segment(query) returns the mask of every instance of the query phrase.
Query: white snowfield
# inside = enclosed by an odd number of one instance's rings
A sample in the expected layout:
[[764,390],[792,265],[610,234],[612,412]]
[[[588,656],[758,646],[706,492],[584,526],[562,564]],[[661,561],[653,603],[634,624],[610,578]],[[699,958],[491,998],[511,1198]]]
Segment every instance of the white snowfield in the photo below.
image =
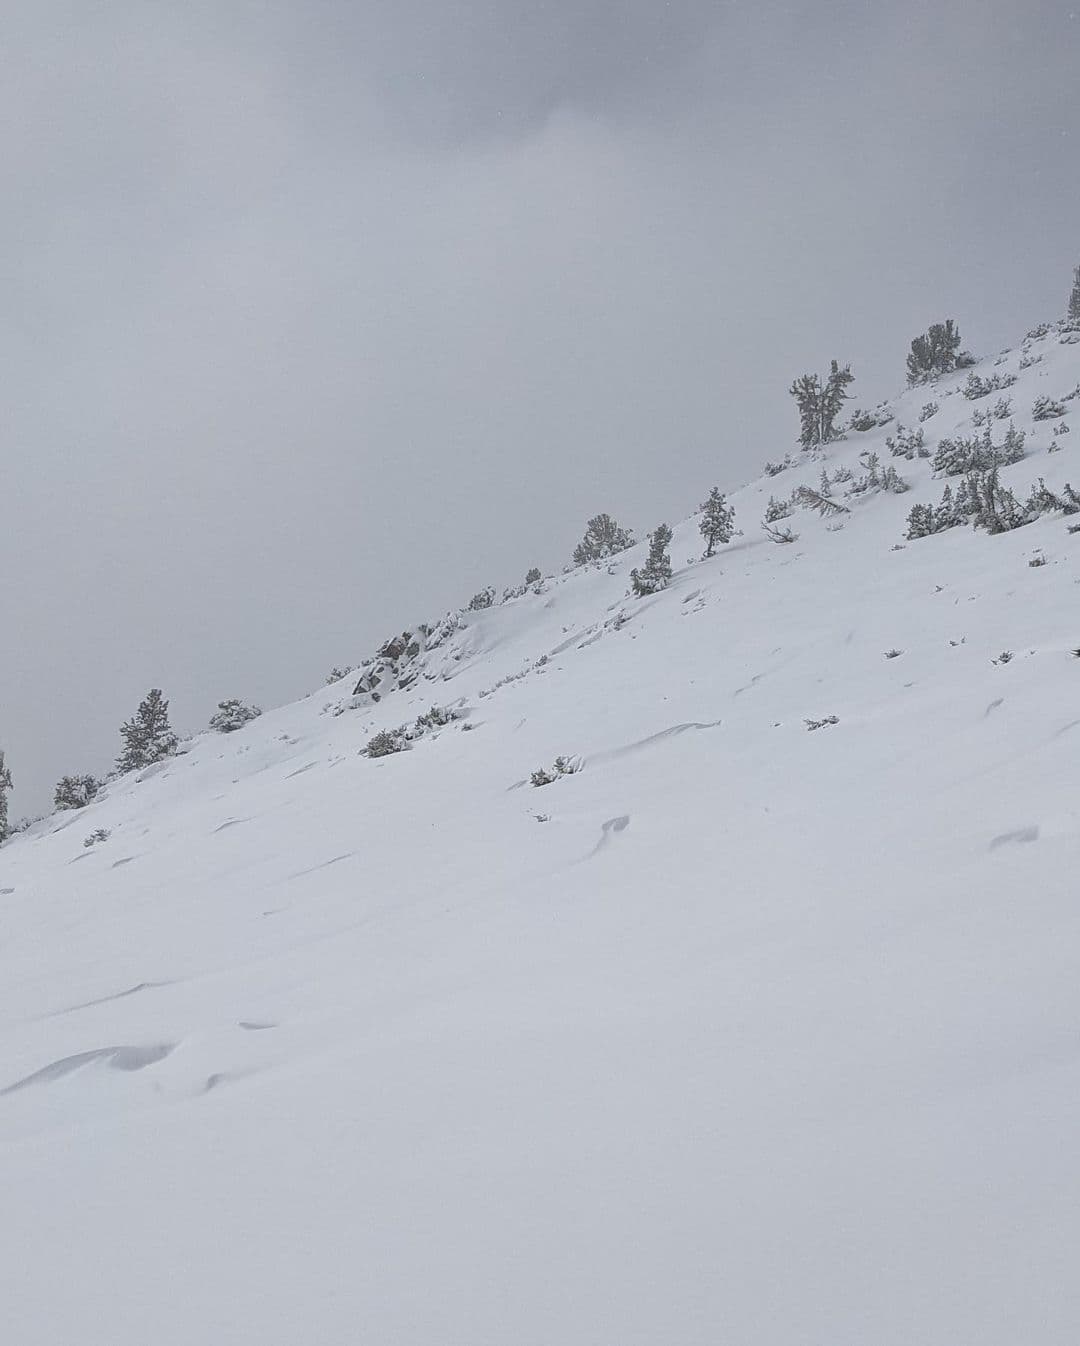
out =
[[[643,546],[477,614],[422,656],[415,684],[343,713],[359,673],[229,735],[201,735],[165,766],[114,781],[90,808],[52,816],[0,849],[0,1339],[8,1346],[760,1346],[1075,1346],[1080,1336],[1080,657],[1080,516],[1053,515],[998,537],[964,527],[898,547],[911,505],[941,497],[929,463],[888,457],[895,420],[732,494],[741,535],[704,562],[695,518],[675,528],[671,587],[650,599],[627,596]],[[1032,421],[1034,398],[1070,394],[1080,378],[1080,344],[1054,330],[975,372],[1020,375],[1007,390],[1028,456],[1001,474],[1022,500],[1036,479],[1080,487],[1080,397],[1056,420]],[[773,545],[759,528],[765,503],[869,450],[910,480],[909,493],[863,495],[839,521],[796,509],[794,545]],[[899,396],[892,410],[908,429],[931,397],[941,410],[922,426],[931,448],[997,399],[966,400],[963,372]],[[371,734],[412,720],[435,703],[464,713],[391,757],[361,755]],[[581,769],[535,789],[528,777],[563,754]]]

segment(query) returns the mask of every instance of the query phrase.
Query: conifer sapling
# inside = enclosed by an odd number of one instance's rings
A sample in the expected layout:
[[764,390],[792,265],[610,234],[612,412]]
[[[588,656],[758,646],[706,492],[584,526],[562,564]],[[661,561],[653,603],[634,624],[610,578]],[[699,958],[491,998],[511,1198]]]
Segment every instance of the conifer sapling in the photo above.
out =
[[664,588],[670,581],[672,572],[670,556],[667,550],[673,533],[667,524],[660,524],[649,537],[650,542],[649,553],[646,563],[640,571],[635,567],[631,572],[631,581],[634,592],[638,597],[655,593]]
[[700,507],[702,515],[698,528],[706,542],[705,558],[713,556],[717,543],[729,543],[734,532],[734,507],[727,504],[725,497],[717,487],[713,487],[707,499]]

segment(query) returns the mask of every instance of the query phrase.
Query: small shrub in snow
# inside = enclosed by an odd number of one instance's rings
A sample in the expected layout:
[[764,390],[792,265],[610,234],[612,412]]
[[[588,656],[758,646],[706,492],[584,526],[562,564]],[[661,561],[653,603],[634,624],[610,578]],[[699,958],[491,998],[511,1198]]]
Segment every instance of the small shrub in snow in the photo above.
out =
[[893,648],[885,652],[885,658],[890,660],[899,657],[903,654],[903,651],[897,648]]
[[734,534],[734,507],[727,504],[725,497],[717,487],[713,487],[706,501],[700,506],[701,512],[699,530],[706,542],[706,558],[713,556],[717,543],[727,544]]
[[220,733],[235,732],[262,714],[261,709],[256,706],[246,706],[239,699],[233,698],[218,703],[218,708],[209,721],[209,728]]
[[458,718],[458,713],[449,708],[433,704],[430,709],[418,716],[415,722],[416,729],[421,733],[434,728],[446,726]]
[[539,787],[553,783],[560,777],[576,773],[581,767],[580,759],[572,759],[560,754],[555,760],[550,771],[542,767],[532,773],[529,782],[535,787]]
[[780,463],[775,463],[768,461],[764,464],[764,471],[765,475],[772,477],[788,469],[793,465],[789,454]]
[[1006,396],[998,399],[995,403],[992,410],[992,414],[995,419],[1001,420],[1008,419],[1011,413],[1012,403],[1012,399]]
[[918,419],[922,423],[936,415],[940,408],[938,402],[934,401],[929,401],[922,406]]
[[764,514],[764,523],[770,524],[784,518],[790,517],[793,512],[793,505],[788,500],[778,500],[770,495]]
[[100,784],[92,774],[77,776],[64,775],[56,786],[54,793],[54,805],[57,810],[63,811],[83,808],[93,801],[100,788]]
[[1011,651],[1006,650],[1001,652],[997,658],[991,661],[994,665],[1004,665],[1009,663],[1014,657]]
[[670,581],[672,573],[670,555],[667,549],[670,543],[672,534],[670,527],[661,523],[649,537],[650,545],[647,561],[641,569],[633,568],[630,577],[633,590],[638,597],[653,594],[665,588]]
[[1032,408],[1032,416],[1034,420],[1039,421],[1052,419],[1065,415],[1066,409],[1063,403],[1046,395],[1041,395],[1035,401]]
[[910,461],[919,458],[929,457],[929,450],[925,447],[924,432],[921,428],[917,430],[905,430],[902,424],[898,423],[895,436],[887,437],[885,443],[891,455],[895,457],[902,457]]
[[848,424],[850,429],[859,432],[864,432],[884,426],[893,420],[893,410],[886,404],[881,404],[871,412],[861,409],[853,410]]
[[468,604],[468,611],[474,611],[484,610],[493,606],[495,598],[495,589],[489,586],[473,595]]
[[576,546],[572,555],[573,564],[577,566],[607,558],[627,549],[633,544],[632,531],[621,527],[606,513],[601,513],[589,520],[582,541]]
[[325,684],[329,685],[346,677],[354,670],[354,666],[349,665],[342,668],[335,666],[330,670],[325,679]]
[[807,727],[808,731],[814,731],[824,727],[834,725],[839,723],[839,717],[832,714],[821,719],[812,719],[808,718],[803,721]]
[[1019,369],[1022,371],[1027,369],[1042,361],[1044,357],[1040,352],[1039,354],[1030,355],[1026,354],[1022,356],[1019,361]]
[[392,730],[382,730],[375,734],[368,742],[362,751],[368,758],[378,758],[405,751],[409,746],[409,741],[403,728]]
[[99,828],[94,830],[91,834],[84,839],[83,844],[84,848],[89,848],[101,842],[108,840],[111,834],[110,830],[103,828]]
[[1042,554],[1037,554],[1036,556],[1029,560],[1028,565],[1032,568],[1039,568],[1048,565],[1048,558]]

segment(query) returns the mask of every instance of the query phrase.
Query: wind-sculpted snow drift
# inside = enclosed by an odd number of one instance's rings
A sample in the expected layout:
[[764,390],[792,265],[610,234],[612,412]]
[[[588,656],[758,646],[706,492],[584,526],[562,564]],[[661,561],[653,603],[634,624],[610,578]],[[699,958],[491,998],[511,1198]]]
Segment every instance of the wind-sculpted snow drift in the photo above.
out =
[[[941,497],[930,458],[889,456],[886,437],[919,425],[926,450],[973,435],[965,371],[904,394],[842,440],[730,495],[741,533],[706,562],[694,518],[674,529],[670,588],[641,601],[627,595],[641,546],[385,647],[358,675],[227,735],[205,734],[152,772],[113,781],[90,807],[40,823],[0,848],[0,1171],[3,1181],[4,1340],[20,1346],[344,1346],[718,1346],[1073,1345],[1080,1337],[1080,1180],[1074,1154],[1080,1116],[1080,760],[1080,535],[1061,511],[995,537],[965,526],[905,542],[910,506]],[[1005,379],[1026,456],[1000,473],[1015,495],[1080,485],[1077,424],[1080,348],[1053,328],[975,374]],[[819,486],[823,468],[845,515],[794,507],[791,545],[773,545],[759,527],[768,499]],[[373,735],[415,722],[436,704],[470,713],[432,725],[402,752],[365,756]],[[906,493],[865,484],[867,454],[901,469]],[[539,791],[529,774],[562,756],[581,766]],[[1051,421],[1032,415],[1042,395],[1067,408]]]

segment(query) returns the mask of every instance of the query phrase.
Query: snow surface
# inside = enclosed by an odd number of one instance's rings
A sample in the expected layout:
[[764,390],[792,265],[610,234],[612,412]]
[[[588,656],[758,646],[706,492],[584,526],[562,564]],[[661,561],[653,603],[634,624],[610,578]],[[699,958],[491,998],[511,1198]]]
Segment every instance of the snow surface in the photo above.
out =
[[[941,496],[927,463],[889,459],[882,446],[894,423],[734,494],[741,535],[706,562],[693,518],[675,529],[672,587],[651,599],[629,599],[627,577],[643,548],[478,614],[423,656],[419,681],[366,707],[347,709],[355,676],[227,736],[203,735],[164,767],[113,782],[90,808],[49,818],[0,850],[0,1337],[14,1346],[373,1343],[377,1346],[614,1346],[1073,1343],[1080,1339],[1080,978],[1080,538],[1059,514],[998,538],[961,528],[898,548],[911,504]],[[1001,474],[1022,498],[1037,477],[1080,485],[1080,398],[1067,403],[1071,435],[1028,416],[1035,396],[1068,394],[1080,379],[1080,347],[1053,331],[978,372],[1017,372],[1021,354],[1042,354],[1009,391],[1030,456]],[[765,503],[868,449],[897,466],[913,490],[856,501],[841,527],[798,510],[795,546],[771,545],[757,526]],[[906,427],[931,396],[942,408],[924,427],[931,447],[990,403],[963,399],[959,374],[895,400]],[[435,702],[467,713],[399,754],[371,761],[360,751],[374,731],[408,721]],[[560,754],[581,755],[581,770],[536,790],[527,778]]]

